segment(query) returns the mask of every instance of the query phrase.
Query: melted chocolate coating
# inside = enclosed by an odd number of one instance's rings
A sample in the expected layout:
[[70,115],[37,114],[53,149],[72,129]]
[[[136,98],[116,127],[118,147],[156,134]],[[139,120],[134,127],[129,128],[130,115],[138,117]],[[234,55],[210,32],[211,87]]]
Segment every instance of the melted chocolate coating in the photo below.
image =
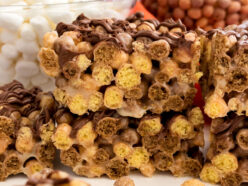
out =
[[[119,34],[123,33],[128,34],[134,40],[140,37],[146,37],[152,39],[153,41],[160,40],[165,40],[173,47],[177,47],[181,45],[185,46],[189,46],[193,42],[188,41],[184,38],[184,34],[180,33],[176,33],[176,36],[170,33],[162,34],[156,31],[145,31],[143,30],[139,31],[130,24],[136,24],[137,21],[140,24],[147,22],[152,23],[157,30],[161,26],[165,26],[171,29],[177,27],[181,28],[184,33],[187,30],[180,20],[176,22],[171,19],[164,22],[160,22],[156,20],[145,20],[143,13],[136,13],[125,20],[109,19],[89,19],[82,14],[71,24],[59,23],[57,26],[56,30],[59,36],[63,35],[64,32],[71,31],[75,31],[81,33],[80,37],[84,41],[90,42],[93,46],[102,41],[113,42],[115,45],[125,52],[130,53],[133,51],[132,46],[129,42],[125,42],[125,38]],[[59,51],[57,50],[55,45],[55,49],[59,56],[59,62],[61,67],[68,61],[72,60],[73,57],[80,54],[68,49],[59,47]],[[105,31],[107,33],[101,33],[96,31],[95,28],[100,25]]]
[[0,104],[4,104],[16,106],[22,106],[24,105],[33,103],[35,101],[36,97],[41,90],[42,89],[37,88],[37,87],[30,90],[28,90],[24,89],[23,85],[17,81],[16,80],[11,83],[5,85],[1,87],[0,88],[1,93],[0,94]]

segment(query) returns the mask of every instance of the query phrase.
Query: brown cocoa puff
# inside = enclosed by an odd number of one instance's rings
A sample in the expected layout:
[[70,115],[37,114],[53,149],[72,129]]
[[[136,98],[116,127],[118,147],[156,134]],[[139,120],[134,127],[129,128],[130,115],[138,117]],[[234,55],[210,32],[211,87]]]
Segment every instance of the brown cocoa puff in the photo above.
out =
[[184,10],[186,10],[190,8],[191,6],[191,0],[179,0],[179,7]]
[[178,5],[178,0],[166,0],[168,1],[168,6],[169,4],[172,8],[176,8]]
[[156,168],[161,171],[166,171],[170,169],[170,168],[173,164],[174,159],[173,158],[170,154],[168,154],[165,152],[160,152],[156,154],[155,153],[154,159],[154,163]]
[[228,7],[229,5],[230,7],[231,1],[232,0],[218,0],[218,3],[219,7],[223,8],[224,9]]
[[235,13],[239,11],[240,11],[241,7],[241,5],[239,1],[233,1],[229,4],[231,5],[228,7],[228,12],[231,13]]
[[203,10],[203,16],[208,18],[212,16],[214,12],[214,7],[210,5],[204,5],[202,12]]
[[187,13],[190,18],[195,19],[195,20],[200,18],[202,15],[202,10],[198,8],[190,8]]
[[194,8],[199,8],[203,6],[204,2],[204,0],[191,0],[191,6]]
[[181,19],[184,18],[185,14],[184,10],[180,8],[175,8],[173,11],[173,16],[177,21],[177,19]]
[[112,179],[117,179],[127,175],[129,173],[129,169],[128,165],[125,161],[118,159],[112,159],[107,165],[106,172],[107,170],[107,175]]

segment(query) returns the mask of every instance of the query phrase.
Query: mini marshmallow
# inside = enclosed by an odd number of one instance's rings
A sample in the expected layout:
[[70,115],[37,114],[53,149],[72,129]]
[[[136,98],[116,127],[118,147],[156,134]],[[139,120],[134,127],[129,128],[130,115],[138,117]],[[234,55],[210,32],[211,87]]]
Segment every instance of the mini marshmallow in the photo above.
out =
[[39,50],[39,48],[38,44],[34,41],[30,41],[28,42],[23,39],[18,39],[16,42],[16,46],[17,50],[21,52],[26,54],[27,55],[37,55]]
[[55,10],[51,10],[47,9],[49,10],[46,12],[47,17],[56,24],[60,23],[58,22],[63,22],[68,24],[72,22],[74,18],[74,13],[70,12],[69,10],[67,11],[66,12],[64,8],[62,9]]
[[30,55],[32,54],[27,54],[23,53],[22,56],[23,59],[26,60],[31,61],[35,61],[33,62],[37,61],[37,56],[38,58],[37,54],[34,54]]
[[17,31],[23,22],[24,20],[22,16],[17,14],[11,13],[0,13],[0,27],[4,28],[8,30],[15,31]]
[[17,73],[14,77],[15,80],[17,80],[23,84],[25,88],[30,88],[31,83],[30,82],[30,78],[23,77],[18,74]]
[[45,33],[51,31],[51,29],[47,20],[47,19],[42,16],[37,16],[35,17],[30,20],[30,24],[32,25],[40,40],[40,41],[43,40],[43,37]]
[[9,69],[12,65],[13,64],[13,60],[7,58],[2,54],[0,54],[0,69],[5,70]]
[[10,44],[6,44],[2,46],[2,56],[3,54],[6,58],[13,59],[19,56],[17,55],[19,54],[15,46],[16,45]]
[[45,84],[46,83],[50,80],[49,77],[48,77],[44,74],[42,73],[40,73],[31,78],[31,83],[35,86],[40,86],[41,84]]
[[81,11],[82,12],[88,17],[91,18],[99,18],[99,19],[103,16],[102,13],[102,8],[100,12],[98,7],[97,9],[97,4],[93,3],[88,5],[83,6],[79,9],[77,9],[79,10],[75,13],[79,15]]
[[4,43],[14,43],[17,39],[17,33],[4,29],[0,32],[0,41]]
[[30,24],[26,23],[24,23],[21,28],[20,30],[20,34],[22,38],[23,39],[28,41],[32,41],[36,40],[36,34],[33,28]]
[[55,83],[53,79],[49,79],[49,81],[44,84],[39,85],[42,90],[45,91],[53,91],[55,87]]
[[101,18],[110,18],[123,19],[126,17],[124,16],[118,12],[114,10],[110,9],[104,9],[102,10],[102,14]]
[[37,64],[31,61],[27,61],[22,59],[18,61],[17,62],[15,67],[16,73],[17,75],[18,73],[18,76],[27,78],[30,77],[31,77],[39,73],[40,72],[39,67]]
[[1,85],[11,82],[14,78],[14,76],[15,72],[13,68],[9,68],[8,70],[0,68],[0,83]]

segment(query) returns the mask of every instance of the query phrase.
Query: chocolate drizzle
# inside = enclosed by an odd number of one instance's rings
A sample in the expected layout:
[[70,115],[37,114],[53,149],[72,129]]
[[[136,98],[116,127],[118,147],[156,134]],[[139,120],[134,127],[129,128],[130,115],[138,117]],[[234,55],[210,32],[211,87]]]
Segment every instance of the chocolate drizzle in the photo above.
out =
[[[64,32],[71,31],[75,31],[81,33],[80,37],[84,41],[90,42],[93,46],[102,41],[113,42],[117,47],[124,51],[128,53],[132,53],[132,46],[129,40],[127,43],[126,39],[131,40],[131,42],[139,37],[145,37],[149,38],[153,40],[166,40],[172,47],[176,47],[181,44],[186,45],[193,44],[184,38],[184,34],[180,33],[176,33],[172,34],[170,33],[162,34],[158,32],[154,31],[139,31],[131,24],[141,24],[146,22],[153,24],[156,29],[160,29],[160,26],[165,26],[171,29],[177,27],[181,28],[184,33],[187,30],[180,20],[176,22],[171,19],[164,22],[160,22],[156,20],[145,20],[143,13],[136,13],[125,20],[109,19],[89,19],[82,14],[71,24],[59,23],[56,29],[60,37]],[[59,56],[59,62],[61,66],[71,59],[78,54],[70,49],[61,49],[64,51],[56,51]],[[100,25],[104,30],[104,32],[100,32],[95,29]],[[128,37],[123,36],[124,32]]]
[[43,110],[39,115],[39,116],[35,122],[34,127],[34,133],[36,137],[39,137],[40,135],[40,127],[44,124],[48,123],[50,121],[50,117],[51,118],[48,110]]
[[169,19],[165,21],[160,23],[157,27],[158,29],[160,26],[164,26],[169,28],[170,29],[178,27],[182,29],[183,33],[184,32],[186,31],[186,27],[182,22],[180,19],[177,21],[172,20],[174,19]]
[[41,90],[38,88],[34,88],[30,90],[28,90],[24,89],[23,85],[17,81],[16,80],[11,83],[5,85],[1,87],[0,88],[1,93],[0,94],[0,104],[13,105],[23,106],[24,105],[33,103],[35,100],[37,95]]
[[72,125],[72,130],[70,136],[70,137],[75,138],[79,129],[80,129],[90,121],[92,120],[93,114],[92,112],[90,115],[84,118],[80,118],[75,120]]

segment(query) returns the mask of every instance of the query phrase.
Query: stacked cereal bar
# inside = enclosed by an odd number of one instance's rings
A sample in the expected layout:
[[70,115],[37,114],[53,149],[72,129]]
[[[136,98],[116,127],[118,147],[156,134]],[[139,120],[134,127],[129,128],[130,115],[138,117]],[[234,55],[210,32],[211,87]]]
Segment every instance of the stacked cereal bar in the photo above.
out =
[[205,95],[206,104],[204,109],[206,114],[213,119],[210,132],[211,132],[211,144],[207,154],[207,163],[205,164],[201,173],[201,179],[209,182],[216,183],[220,182],[224,186],[238,186],[242,183],[248,183],[248,178],[247,174],[248,170],[248,124],[247,119],[248,113],[247,88],[248,82],[247,59],[248,59],[247,50],[248,45],[247,40],[247,31],[248,25],[245,23],[238,26],[230,26],[222,30],[213,30],[206,33],[204,37],[205,47],[205,54],[203,58],[202,68],[204,72],[203,85],[203,91]]
[[196,91],[194,85],[202,75],[198,70],[201,45],[195,32],[185,32],[185,26],[180,22],[175,22],[171,20],[160,23],[154,20],[144,20],[139,12],[126,20],[127,21],[112,19],[89,19],[82,14],[71,24],[60,23],[57,27],[58,36],[53,33],[47,33],[44,38],[44,45],[39,54],[41,68],[49,75],[56,78],[56,84],[57,88],[54,92],[55,99],[62,105],[69,108],[72,114],[83,115],[90,111],[95,112],[102,109],[107,109],[116,110],[122,116],[128,116],[141,119],[148,110],[153,113],[160,114],[165,111],[182,111],[189,107],[192,103]]
[[200,109],[196,107],[184,113],[166,113],[162,115],[146,115],[141,119],[120,116],[116,111],[106,110],[94,113],[91,113],[87,116],[78,117],[63,109],[58,110],[55,115],[58,126],[52,138],[57,149],[61,150],[60,155],[62,163],[72,168],[75,173],[82,176],[93,177],[99,177],[105,174],[112,179],[116,179],[129,174],[130,170],[138,169],[143,175],[151,177],[157,168],[158,171],[170,171],[173,175],[178,176],[190,175],[198,177],[202,167],[203,159],[202,154],[198,148],[204,146],[203,123],[204,123],[203,116]]
[[55,126],[52,117],[52,115],[55,110],[55,101],[53,97],[50,93],[42,93],[39,88],[35,88],[28,90],[24,89],[23,85],[16,81],[13,82],[0,87],[0,161],[0,180],[5,180],[8,176],[20,173],[24,173],[28,176],[46,167],[52,167],[55,153],[55,148],[52,143],[51,137],[55,129]]
[[53,33],[47,33],[44,38],[45,47],[41,49],[39,55],[41,68],[50,76],[55,77],[57,87],[54,93],[55,99],[60,103],[60,108],[55,115],[58,126],[52,138],[55,146],[61,151],[60,155],[62,163],[71,167],[75,173],[89,177],[99,177],[105,174],[114,179],[127,175],[130,170],[137,169],[146,176],[152,176],[156,169],[160,171],[169,171],[178,176],[189,175],[198,176],[202,167],[202,155],[198,147],[204,146],[203,129],[203,117],[200,108],[192,108],[193,99],[196,92],[194,85],[202,75],[198,66],[201,50],[201,45],[196,33],[187,31],[182,23],[170,20],[162,23],[154,20],[144,20],[142,14],[138,13],[125,20],[109,19],[89,19],[82,14],[71,24],[61,23],[57,25],[58,36]]
[[91,186],[84,181],[72,179],[67,173],[50,169],[45,169],[40,172],[33,175],[32,175],[26,183],[25,186],[42,186],[40,185],[49,186]]
[[203,92],[205,95],[206,103],[204,111],[209,117],[213,118],[225,117],[230,111],[234,112],[238,115],[244,115],[248,116],[248,103],[246,90],[248,86],[248,80],[247,61],[248,57],[247,50],[248,45],[247,40],[247,34],[248,23],[246,22],[238,26],[229,26],[222,30],[212,30],[206,33],[202,40],[205,44],[204,54],[202,61],[202,69],[204,73],[203,82]]
[[45,91],[54,89],[54,81],[43,73],[39,67],[37,56],[42,44],[42,39],[45,33],[54,29],[57,24],[62,21],[69,23],[76,18],[79,13],[83,12],[91,17],[98,18],[114,17],[123,18],[127,16],[134,0],[118,0],[118,2],[107,1],[96,1],[68,0],[0,0],[0,85],[8,83],[14,79],[18,79],[26,88],[35,86],[39,86]]

